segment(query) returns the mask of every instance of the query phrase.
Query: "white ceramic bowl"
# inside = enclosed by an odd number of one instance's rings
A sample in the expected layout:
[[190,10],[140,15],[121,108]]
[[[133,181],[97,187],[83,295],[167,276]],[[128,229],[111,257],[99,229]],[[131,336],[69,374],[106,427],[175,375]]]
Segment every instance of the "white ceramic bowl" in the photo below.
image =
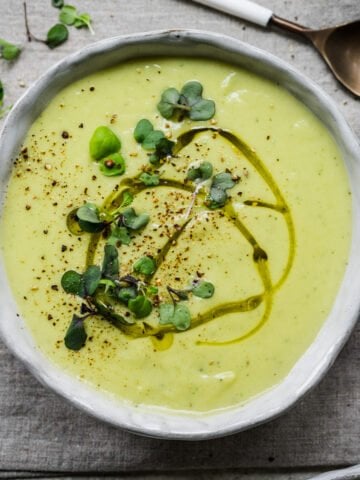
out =
[[312,344],[281,383],[240,407],[221,413],[205,416],[188,416],[169,414],[145,407],[133,407],[127,403],[113,400],[60,370],[46,359],[38,350],[22,319],[16,316],[16,306],[7,282],[4,266],[0,264],[0,330],[7,345],[26,365],[39,380],[87,412],[120,427],[146,435],[166,438],[201,439],[222,436],[252,427],[279,415],[290,407],[320,380],[333,362],[355,325],[359,308],[360,276],[360,256],[358,246],[360,242],[360,151],[356,140],[334,103],[317,86],[284,62],[269,54],[229,37],[197,31],[179,31],[175,30],[140,34],[109,39],[90,46],[62,61],[42,76],[15,105],[8,117],[0,139],[0,175],[2,200],[9,177],[13,161],[29,127],[58,91],[75,80],[99,70],[132,58],[151,56],[201,56],[220,60],[235,64],[280,83],[312,110],[323,122],[334,137],[342,153],[348,171],[353,197],[353,222],[352,245],[347,269],[330,314]]

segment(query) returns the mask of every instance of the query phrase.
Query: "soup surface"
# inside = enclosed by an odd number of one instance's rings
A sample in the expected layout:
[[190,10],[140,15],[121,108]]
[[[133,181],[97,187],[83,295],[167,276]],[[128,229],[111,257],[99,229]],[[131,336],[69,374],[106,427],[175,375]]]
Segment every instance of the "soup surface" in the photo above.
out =
[[[160,59],[137,60],[87,77],[65,88],[53,99],[28,132],[10,179],[1,222],[1,244],[10,283],[20,311],[40,350],[56,364],[91,385],[123,400],[168,409],[202,412],[231,407],[244,402],[280,382],[312,342],[330,310],[345,269],[351,234],[351,198],[342,159],[333,139],[318,119],[288,92],[269,81],[234,66],[203,59]],[[91,315],[86,299],[65,292],[60,281],[67,270],[83,273],[89,265],[101,265],[113,227],[109,222],[100,233],[83,232],[79,226],[77,208],[89,204],[107,220],[115,218],[126,238],[111,242],[117,252],[122,280],[131,290],[136,285],[152,305],[152,312],[139,319],[121,302],[114,307],[121,320],[118,326],[112,316]],[[215,101],[216,113],[210,120],[190,121],[186,109],[174,119],[164,119],[156,108],[162,93],[170,86],[180,90],[185,83],[195,80],[204,85],[203,97]],[[121,153],[127,166],[124,175],[105,176],[89,153],[89,141],[99,126],[107,126],[121,141]],[[145,117],[173,143],[173,154],[151,165],[148,151],[134,137],[134,127]],[[87,317],[81,324],[88,337],[79,350],[68,349],[63,340],[73,315]],[[125,229],[122,213],[126,208],[148,216],[147,223],[137,230]],[[190,171],[206,162],[212,166],[212,177],[185,180]],[[160,309],[179,309],[178,324],[158,320]],[[134,263],[145,257],[153,261],[153,270],[144,274]],[[223,174],[231,186],[215,188],[217,174]],[[155,180],[151,186],[138,179],[145,170]],[[214,287],[198,297],[195,287]],[[221,198],[220,204],[211,204],[212,198],[217,193]],[[113,280],[101,285],[105,292]]]

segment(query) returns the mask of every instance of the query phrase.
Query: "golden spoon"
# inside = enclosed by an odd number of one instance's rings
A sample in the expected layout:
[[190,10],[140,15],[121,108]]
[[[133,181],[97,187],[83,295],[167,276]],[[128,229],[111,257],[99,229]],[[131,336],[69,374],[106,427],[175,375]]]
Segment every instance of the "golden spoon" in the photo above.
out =
[[206,5],[236,16],[265,27],[273,25],[302,35],[311,41],[320,54],[326,62],[337,79],[349,90],[355,95],[360,96],[360,20],[329,28],[317,30],[311,29],[279,17],[275,15],[272,11],[255,3],[248,0],[194,0],[200,3]]

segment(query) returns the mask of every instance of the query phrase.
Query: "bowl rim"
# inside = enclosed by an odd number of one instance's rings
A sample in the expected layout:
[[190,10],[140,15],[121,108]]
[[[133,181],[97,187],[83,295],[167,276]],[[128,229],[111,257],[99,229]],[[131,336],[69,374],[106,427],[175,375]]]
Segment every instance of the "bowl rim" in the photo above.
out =
[[[86,412],[111,424],[142,435],[171,439],[197,440],[214,438],[235,433],[253,427],[270,420],[285,412],[321,380],[337,356],[355,326],[360,308],[360,300],[356,294],[360,287],[360,277],[354,273],[360,270],[360,255],[356,251],[356,245],[360,240],[360,192],[355,189],[356,181],[360,184],[360,150],[357,140],[333,101],[313,82],[282,60],[271,54],[231,37],[199,30],[172,29],[124,35],[99,41],[63,59],[48,70],[28,89],[16,103],[7,118],[0,135],[0,154],[7,167],[1,167],[1,194],[4,195],[12,161],[28,128],[21,117],[34,119],[46,105],[43,94],[50,91],[50,98],[68,82],[73,70],[80,72],[89,60],[106,54],[110,56],[124,49],[134,52],[137,58],[150,56],[139,53],[141,47],[157,45],[168,51],[176,49],[180,51],[192,46],[190,57],[207,56],[196,52],[208,49],[209,57],[216,58],[216,51],[232,55],[238,59],[235,63],[266,77],[283,78],[282,85],[305,104],[318,116],[327,116],[321,119],[335,139],[343,154],[353,195],[353,222],[352,243],[347,270],[331,311],[313,342],[282,381],[269,390],[250,400],[246,404],[207,415],[167,412],[158,408],[134,405],[129,402],[116,400],[110,396],[94,390],[54,365],[40,353],[20,317],[16,317],[16,305],[7,282],[4,264],[0,263],[0,334],[9,348],[41,382]],[[342,313],[342,321],[340,326],[336,324],[336,315]],[[345,299],[345,308],[338,303],[340,297]],[[92,71],[103,70],[103,66]],[[303,370],[307,363],[306,375]]]

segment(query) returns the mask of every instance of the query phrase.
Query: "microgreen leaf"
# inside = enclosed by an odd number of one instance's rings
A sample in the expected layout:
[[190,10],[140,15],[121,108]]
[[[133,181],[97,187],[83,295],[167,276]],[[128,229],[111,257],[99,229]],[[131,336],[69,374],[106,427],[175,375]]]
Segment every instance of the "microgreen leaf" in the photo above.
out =
[[200,181],[200,182],[208,179],[211,178],[213,172],[213,168],[211,163],[206,161],[204,161],[197,167],[192,167],[188,170],[186,179],[193,181]]
[[151,257],[147,256],[143,256],[138,260],[134,263],[133,270],[138,273],[145,275],[150,275],[154,273],[156,268],[156,264],[155,260]]
[[180,92],[188,106],[192,106],[196,104],[202,97],[203,88],[201,84],[199,82],[195,81],[188,81],[183,87]]
[[201,281],[194,286],[192,290],[193,295],[194,295],[201,298],[210,298],[213,296],[215,289],[214,285],[212,283],[205,281]]
[[150,219],[149,215],[145,213],[137,215],[134,209],[130,207],[130,208],[127,209],[123,211],[122,215],[123,223],[126,227],[132,230],[138,230],[146,226]]
[[84,231],[91,233],[99,232],[102,231],[105,225],[101,220],[99,215],[99,211],[96,205],[91,203],[87,203],[81,207],[77,210],[76,214],[80,228]]
[[174,304],[161,304],[159,308],[160,318],[159,324],[173,324],[177,330],[183,331],[188,329],[191,324],[191,315],[189,310],[187,306],[181,303]]
[[101,172],[106,176],[115,176],[122,175],[125,171],[125,161],[121,154],[117,153],[113,153],[113,154],[101,160],[99,167]]
[[126,227],[112,226],[111,229],[111,234],[107,240],[107,244],[110,245],[117,246],[118,244],[122,244],[129,245],[131,241],[131,236],[130,238],[129,233]]
[[165,137],[163,137],[157,142],[156,146],[155,153],[161,158],[172,155],[172,150],[175,144],[174,142],[170,140]]
[[113,131],[106,126],[99,126],[94,132],[90,140],[90,153],[91,157],[95,160],[100,160],[119,151],[121,147],[121,143],[119,139]]
[[207,120],[213,117],[215,113],[215,104],[212,100],[202,99],[203,86],[198,81],[190,81],[185,84],[179,93],[176,89],[172,88],[166,89],[163,93],[157,107],[161,115],[166,119],[170,119],[181,112],[184,115],[188,115],[191,120],[199,121],[200,120]]
[[63,7],[64,3],[64,0],[51,0],[52,6],[59,9]]
[[165,138],[163,132],[159,130],[153,130],[146,136],[142,143],[142,147],[146,150],[155,150],[158,144],[161,139]]
[[120,207],[126,207],[130,205],[133,201],[134,198],[131,192],[127,190],[125,190],[123,194],[122,202],[121,203]]
[[73,25],[77,16],[77,12],[76,8],[70,5],[64,5],[61,9],[60,13],[59,14],[59,18],[61,22],[69,26]]
[[128,305],[129,300],[137,297],[137,291],[136,287],[132,286],[128,287],[125,287],[121,288],[118,292],[118,299],[126,305]]
[[161,303],[159,307],[159,312],[160,318],[159,323],[163,325],[169,324],[172,323],[172,318],[174,314],[175,306],[173,303]]
[[139,143],[142,143],[145,139],[154,129],[152,124],[149,120],[145,119],[141,119],[137,124],[134,131],[134,136],[135,140]]
[[214,116],[215,112],[215,104],[212,100],[202,99],[194,105],[193,106],[189,114],[190,119],[195,121],[208,120],[212,118]]
[[142,318],[147,316],[151,313],[152,309],[152,305],[150,301],[146,297],[142,295],[139,295],[135,297],[137,298],[130,299],[128,302],[128,307],[130,311],[134,313],[137,318]]
[[52,49],[57,47],[63,43],[68,39],[68,30],[66,26],[62,24],[57,24],[50,28],[50,29],[47,34],[47,38],[45,42],[48,47]]
[[139,176],[139,180],[147,186],[155,186],[159,185],[160,181],[159,179],[159,175],[155,174],[150,174],[146,172],[144,172]]
[[77,28],[81,28],[86,27],[93,33],[91,26],[91,18],[89,14],[85,13],[80,14],[74,6],[70,5],[63,5],[60,11],[59,16],[60,21],[65,24],[69,26],[73,25]]
[[119,267],[118,252],[116,247],[108,244],[104,248],[104,255],[102,267],[102,275],[104,278],[113,279],[119,276]]
[[227,172],[223,172],[214,176],[211,185],[209,194],[206,200],[206,204],[209,208],[214,209],[223,207],[227,201],[228,197],[226,190],[233,188],[236,182],[232,178],[231,174]]
[[226,191],[215,187],[211,187],[209,195],[206,201],[206,205],[211,209],[213,209],[220,208],[224,206],[228,198]]
[[9,61],[14,60],[19,56],[21,52],[21,48],[2,39],[0,39],[0,57],[4,59]]
[[69,270],[62,275],[61,281],[61,285],[65,292],[71,294],[83,297],[85,296],[85,290],[82,275],[73,270]]
[[215,187],[224,190],[230,189],[234,186],[236,182],[232,179],[232,175],[230,173],[226,172],[222,172],[214,176],[212,182],[212,187]]
[[101,279],[101,272],[100,267],[92,265],[94,266],[89,266],[85,272],[82,277],[85,290],[87,296],[92,296],[95,292],[98,286]]
[[79,29],[82,28],[88,28],[92,34],[93,33],[94,33],[91,26],[91,20],[92,22],[90,15],[86,13],[81,13],[83,14],[79,14],[74,23],[75,28]]
[[162,116],[166,119],[171,119],[173,116],[180,99],[180,93],[174,88],[168,88],[162,93],[160,101],[157,106],[158,110]]
[[77,216],[79,220],[83,220],[83,221],[96,224],[101,222],[99,215],[99,211],[96,205],[95,205],[91,203],[87,203],[81,207],[77,210]]
[[65,335],[64,340],[66,347],[72,350],[78,351],[84,346],[86,342],[87,336],[84,325],[84,319],[74,314],[71,322]]

